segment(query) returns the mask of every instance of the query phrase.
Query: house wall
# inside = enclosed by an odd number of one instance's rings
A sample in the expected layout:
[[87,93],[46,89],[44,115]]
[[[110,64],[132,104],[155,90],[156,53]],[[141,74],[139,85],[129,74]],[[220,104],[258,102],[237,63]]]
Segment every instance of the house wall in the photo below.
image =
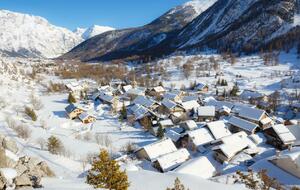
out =
[[146,151],[144,150],[146,149],[140,149],[140,150],[136,152],[136,156],[140,159],[145,159],[150,160],[150,159]]

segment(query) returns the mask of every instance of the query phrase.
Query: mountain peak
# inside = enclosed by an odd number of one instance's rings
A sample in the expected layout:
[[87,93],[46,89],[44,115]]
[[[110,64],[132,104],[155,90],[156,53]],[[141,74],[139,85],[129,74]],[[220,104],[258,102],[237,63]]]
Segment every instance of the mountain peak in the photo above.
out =
[[213,5],[213,4],[218,1],[216,0],[193,0],[189,1],[184,4],[183,3],[183,7],[192,7],[195,11],[197,15],[201,14],[203,12]]

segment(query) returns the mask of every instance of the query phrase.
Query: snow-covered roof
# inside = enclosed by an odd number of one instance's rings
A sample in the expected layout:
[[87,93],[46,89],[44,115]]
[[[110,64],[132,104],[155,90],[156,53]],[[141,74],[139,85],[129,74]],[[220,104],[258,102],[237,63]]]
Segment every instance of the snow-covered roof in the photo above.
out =
[[221,150],[223,153],[227,158],[231,158],[237,154],[239,152],[248,147],[248,144],[241,140],[239,141],[235,141],[231,143],[226,143],[219,146],[213,148],[213,150]]
[[149,155],[150,160],[153,160],[159,157],[160,156],[176,151],[177,151],[177,149],[172,140],[167,138],[153,143],[145,146],[143,148],[147,153],[148,157]]
[[166,98],[164,98],[161,103],[162,103],[162,106],[163,104],[166,108],[171,109],[175,108],[177,105],[178,104]]
[[148,109],[141,105],[134,105],[131,109],[132,113],[133,111],[133,115],[134,115],[136,120],[142,119],[149,111]]
[[81,85],[77,82],[72,82],[68,84],[66,84],[66,86],[67,88],[74,92],[77,91],[79,91],[83,89],[83,86]]
[[98,96],[100,100],[107,102],[112,103],[114,99],[114,97],[110,95],[102,93],[101,92],[99,96]]
[[159,93],[165,92],[165,89],[161,86],[156,86],[158,87],[153,87],[152,90]]
[[196,129],[198,127],[196,122],[193,120],[188,120],[182,123],[182,124],[186,125],[184,126],[186,127],[190,130]]
[[82,121],[88,118],[89,117],[95,117],[86,112],[84,112],[82,113],[78,116],[81,121]]
[[169,138],[173,141],[176,142],[181,138],[181,134],[176,132],[175,130],[169,129],[170,130],[166,130],[165,135],[165,137]]
[[282,124],[277,124],[279,125],[274,125],[273,128],[276,133],[284,144],[289,144],[295,141],[296,139],[296,138],[289,130],[286,126]]
[[199,103],[195,100],[190,100],[192,101],[187,101],[182,103],[182,107],[186,110],[192,110],[192,109],[200,107]]
[[165,98],[163,99],[168,99],[173,100],[177,97],[179,96],[176,94],[172,94],[174,93],[167,92],[163,97]]
[[139,96],[135,98],[133,102],[133,104],[137,104],[142,105],[147,108],[150,108],[152,106],[156,103],[155,101],[144,96]]
[[203,83],[198,83],[195,87],[194,89],[200,91],[198,90],[203,90],[205,87],[209,87],[205,84]]
[[129,90],[133,88],[132,85],[125,85],[124,87],[123,85],[123,90],[126,92],[130,91]]
[[267,117],[263,119],[259,122],[264,125],[265,125],[272,122],[272,119],[269,117]]
[[228,119],[228,123],[245,131],[252,133],[256,132],[255,131],[259,126],[256,124],[248,121],[241,118],[235,117],[236,116],[232,116]]
[[157,158],[157,162],[158,162],[160,166],[163,171],[163,172],[167,172],[177,167],[187,160],[189,159],[190,155],[187,149],[183,148],[167,154],[161,156]]
[[213,106],[200,106],[202,107],[198,107],[197,110],[197,115],[200,116],[205,116],[214,117],[215,115],[215,107]]
[[260,93],[256,91],[250,90],[244,90],[240,95],[241,99],[246,100],[248,100],[254,98],[254,99],[258,98],[263,97],[263,94]]
[[246,107],[241,107],[239,111],[238,110],[238,115],[241,117],[252,120],[256,121],[260,121],[263,116],[265,113],[265,111],[263,110],[258,109],[249,107],[244,106]]
[[174,170],[174,172],[182,174],[185,174],[197,176],[202,178],[207,179],[214,176],[217,171],[216,168],[210,160],[205,156],[203,156],[193,159],[190,160],[186,162]]
[[192,130],[194,131],[189,131],[188,134],[193,143],[197,146],[204,145],[214,140],[215,140],[210,132],[207,128],[199,128],[201,129]]
[[182,98],[182,102],[187,102],[193,100],[198,101],[198,96],[185,96]]
[[69,104],[65,109],[66,112],[69,113],[73,112],[77,107],[73,104]]
[[207,126],[210,131],[213,135],[215,139],[219,139],[223,137],[231,135],[231,133],[225,124],[224,121],[217,121],[213,122],[207,123]]
[[130,89],[125,93],[133,95],[141,96],[145,95],[145,94],[144,90],[139,89],[135,88],[131,88],[133,89]]
[[173,126],[174,124],[171,119],[167,119],[165,120],[159,121],[159,124],[162,126]]

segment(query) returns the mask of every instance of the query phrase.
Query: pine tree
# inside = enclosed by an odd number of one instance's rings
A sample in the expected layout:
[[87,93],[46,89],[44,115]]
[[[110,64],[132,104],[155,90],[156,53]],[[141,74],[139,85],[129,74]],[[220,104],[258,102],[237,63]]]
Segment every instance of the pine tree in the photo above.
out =
[[162,126],[159,126],[157,133],[157,137],[160,139],[162,139],[164,136],[164,130]]
[[112,190],[127,190],[129,186],[128,178],[125,171],[121,171],[117,161],[111,159],[108,152],[105,150],[101,150],[101,151],[97,159],[93,161],[92,167],[89,171],[87,177],[87,183],[93,185],[95,189],[96,188],[102,188]]
[[68,100],[68,101],[71,105],[71,103],[76,103],[76,99],[72,93],[69,93]]
[[126,119],[127,119],[127,111],[124,101],[123,104],[120,114],[120,120],[122,121]]
[[[179,179],[180,178],[176,178],[174,183],[174,187],[172,188],[168,188],[165,190],[185,190],[185,187],[184,186]],[[188,188],[187,190],[189,190]]]

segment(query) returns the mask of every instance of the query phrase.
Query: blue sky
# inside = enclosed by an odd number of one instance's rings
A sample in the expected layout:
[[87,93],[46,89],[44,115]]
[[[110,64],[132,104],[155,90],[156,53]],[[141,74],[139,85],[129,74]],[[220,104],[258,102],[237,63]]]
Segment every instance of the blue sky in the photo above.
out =
[[187,1],[188,0],[0,0],[0,9],[4,9],[23,13],[27,13],[43,17],[50,21],[53,24],[71,29],[72,30],[78,27],[87,27],[95,24],[100,25],[111,26],[117,28],[122,28],[138,26],[146,24],[150,22],[174,6],[179,5]]

